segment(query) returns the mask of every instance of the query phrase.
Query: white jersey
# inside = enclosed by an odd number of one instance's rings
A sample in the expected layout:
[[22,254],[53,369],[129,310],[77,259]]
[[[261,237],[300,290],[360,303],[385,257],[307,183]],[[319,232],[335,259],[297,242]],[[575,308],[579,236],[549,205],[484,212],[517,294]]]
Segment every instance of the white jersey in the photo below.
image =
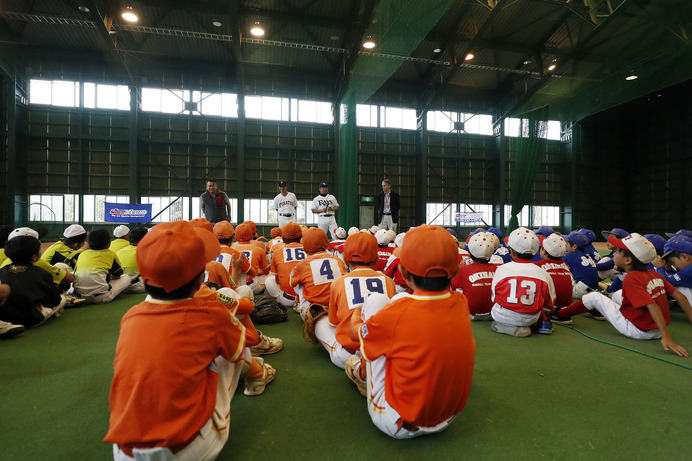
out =
[[[326,196],[319,195],[314,198],[312,204],[312,209],[323,209],[329,207],[338,207],[339,205],[335,197],[331,194],[327,194]],[[319,213],[318,217],[322,218],[326,218],[333,217],[335,212],[333,211],[324,211],[326,212]]]
[[288,192],[286,196],[279,194],[274,198],[274,209],[278,212],[280,216],[293,216],[296,211],[298,202],[296,197],[294,193]]

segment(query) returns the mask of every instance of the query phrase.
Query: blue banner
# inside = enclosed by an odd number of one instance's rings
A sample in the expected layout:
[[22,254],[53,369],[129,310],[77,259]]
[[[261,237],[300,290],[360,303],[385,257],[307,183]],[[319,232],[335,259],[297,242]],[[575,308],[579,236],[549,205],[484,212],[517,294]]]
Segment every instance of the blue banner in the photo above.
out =
[[104,220],[107,222],[130,223],[147,223],[151,221],[152,215],[152,204],[135,204],[113,203],[105,202],[105,215]]

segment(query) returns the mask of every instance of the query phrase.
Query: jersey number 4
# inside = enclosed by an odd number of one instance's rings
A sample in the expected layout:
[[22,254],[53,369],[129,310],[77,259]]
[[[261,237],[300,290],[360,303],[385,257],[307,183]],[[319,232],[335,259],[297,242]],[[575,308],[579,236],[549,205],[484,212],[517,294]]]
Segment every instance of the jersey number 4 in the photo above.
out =
[[349,307],[350,310],[363,304],[368,296],[373,293],[380,293],[385,294],[385,286],[384,277],[363,278],[355,277],[345,280],[345,286]]
[[534,304],[537,288],[536,282],[529,280],[523,280],[519,283],[517,279],[509,279],[508,282],[510,286],[510,293],[506,301],[511,304],[520,304],[527,306],[531,306]]
[[310,268],[312,273],[313,281],[315,286],[333,282],[336,278],[341,276],[341,272],[338,263],[338,261],[332,258],[324,258],[310,261]]

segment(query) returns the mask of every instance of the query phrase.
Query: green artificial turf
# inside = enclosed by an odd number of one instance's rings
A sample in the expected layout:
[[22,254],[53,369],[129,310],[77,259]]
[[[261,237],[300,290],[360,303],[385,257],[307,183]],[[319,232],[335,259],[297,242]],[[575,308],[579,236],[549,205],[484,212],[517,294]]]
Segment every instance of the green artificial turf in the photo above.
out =
[[[518,338],[492,333],[487,322],[472,324],[477,347],[473,386],[468,404],[448,429],[440,434],[404,441],[393,440],[381,433],[370,421],[364,400],[342,370],[333,366],[323,348],[302,341],[300,317],[290,311],[287,323],[260,327],[265,334],[285,339],[284,350],[265,359],[277,369],[276,379],[260,397],[242,395],[242,382],[232,402],[230,439],[218,460],[268,459],[273,460],[312,459],[328,460],[395,459],[687,459],[692,448],[688,427],[692,406],[692,358],[683,359],[663,350],[659,341],[636,341],[621,336],[608,323],[581,316],[574,319],[574,327],[590,336],[651,355],[647,356],[587,338],[575,330],[555,325],[553,335]],[[0,341],[0,460],[101,460],[111,458],[111,447],[101,441],[108,427],[108,396],[119,320],[129,307],[143,299],[143,295],[127,295],[110,304],[70,309],[61,317],[12,339]],[[692,327],[683,313],[674,309],[670,331],[675,341],[692,351]]]

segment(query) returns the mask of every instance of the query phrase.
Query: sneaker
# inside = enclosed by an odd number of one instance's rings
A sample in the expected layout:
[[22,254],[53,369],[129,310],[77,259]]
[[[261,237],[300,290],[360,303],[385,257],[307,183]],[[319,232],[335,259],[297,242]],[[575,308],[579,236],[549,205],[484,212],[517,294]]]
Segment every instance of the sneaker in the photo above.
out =
[[9,322],[3,321],[0,320],[0,338],[7,338],[15,336],[25,331],[25,327],[23,325],[19,325],[13,324]]
[[601,321],[605,321],[606,319],[603,315],[602,313],[595,309],[593,309],[588,311],[589,314],[593,319]]
[[62,297],[65,302],[63,306],[67,308],[78,307],[86,303],[86,300],[82,298],[79,298],[73,295],[65,293],[62,293]]
[[256,345],[249,348],[253,356],[256,356],[272,354],[279,352],[283,346],[283,340],[277,338],[273,338],[263,335],[258,329],[258,333],[260,336],[260,343]]
[[551,313],[549,317],[549,320],[553,323],[555,323],[565,325],[572,325],[573,323],[571,317],[564,317],[559,314],[560,310],[561,309],[557,309],[557,310]]
[[244,394],[250,396],[255,396],[263,393],[267,385],[274,379],[276,372],[272,366],[264,362],[263,358],[259,357],[254,359],[262,366],[264,372],[262,377],[251,379],[245,379],[245,385]]
[[358,390],[362,396],[367,397],[367,384],[365,380],[361,378],[360,372],[361,366],[361,358],[356,355],[351,355],[348,359],[345,365],[345,371],[347,375],[357,386]]
[[539,334],[548,335],[552,334],[552,329],[553,331],[552,325],[550,321],[542,321],[544,322],[539,321],[538,324],[537,333]]
[[502,323],[495,321],[491,322],[491,329],[495,332],[517,337],[526,337],[531,334],[531,330],[527,327],[510,325]]

